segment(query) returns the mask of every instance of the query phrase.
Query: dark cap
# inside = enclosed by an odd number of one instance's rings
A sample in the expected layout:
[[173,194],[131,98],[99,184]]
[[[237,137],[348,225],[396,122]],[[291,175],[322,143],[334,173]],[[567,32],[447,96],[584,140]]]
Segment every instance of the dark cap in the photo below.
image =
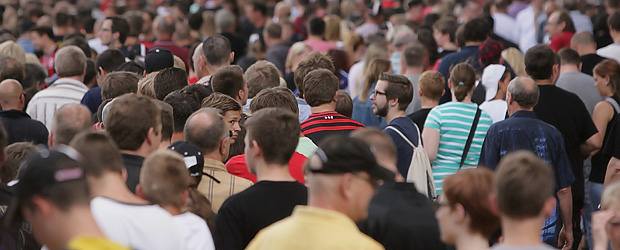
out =
[[322,166],[308,166],[309,171],[313,173],[334,174],[363,171],[368,173],[372,178],[387,181],[393,181],[395,174],[379,165],[376,161],[373,153],[368,145],[363,140],[342,135],[334,135],[327,137],[320,142],[315,153],[321,160]]
[[145,69],[147,74],[152,72],[161,70],[167,68],[173,67],[174,63],[174,58],[172,53],[168,50],[164,48],[160,47],[155,47],[147,52],[145,59]]
[[204,158],[200,148],[193,144],[189,142],[185,141],[177,141],[173,143],[167,148],[181,154],[184,158],[184,161],[187,168],[189,170],[190,176],[194,177],[203,175],[204,162]]
[[19,172],[17,184],[13,187],[15,195],[3,220],[5,226],[22,221],[21,207],[23,206],[24,202],[31,198],[35,195],[42,194],[52,186],[67,182],[81,180],[86,183],[84,171],[82,167],[83,159],[79,152],[69,146],[59,145],[53,151],[40,146],[35,149],[22,164]]

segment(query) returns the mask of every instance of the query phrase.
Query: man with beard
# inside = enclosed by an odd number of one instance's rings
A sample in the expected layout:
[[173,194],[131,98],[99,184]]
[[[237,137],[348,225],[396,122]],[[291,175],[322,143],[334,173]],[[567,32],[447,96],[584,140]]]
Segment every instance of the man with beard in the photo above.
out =
[[377,115],[384,117],[389,125],[382,131],[391,137],[397,149],[397,168],[401,175],[406,177],[410,166],[414,150],[413,147],[419,147],[420,137],[419,130],[412,120],[405,116],[405,111],[413,97],[413,87],[411,82],[405,77],[400,75],[385,73],[381,73],[378,80],[375,88],[370,97],[372,104],[373,112]]

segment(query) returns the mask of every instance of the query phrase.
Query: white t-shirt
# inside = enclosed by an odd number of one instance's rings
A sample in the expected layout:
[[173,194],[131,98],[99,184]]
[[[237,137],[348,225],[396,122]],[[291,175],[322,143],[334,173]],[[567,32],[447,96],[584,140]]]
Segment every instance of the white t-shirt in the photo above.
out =
[[496,100],[487,101],[483,103],[478,107],[485,112],[490,116],[494,123],[504,120],[506,116],[507,108],[507,104],[505,100],[498,100],[500,99]]
[[97,223],[104,233],[110,240],[137,250],[159,250],[184,249],[183,237],[181,231],[169,213],[157,205],[136,205],[123,203],[102,197],[97,197],[91,200],[91,210]]
[[190,250],[215,250],[214,242],[210,231],[205,221],[200,217],[190,212],[185,213],[173,216],[174,221],[180,228],[184,238],[185,245],[185,249]]
[[611,44],[605,47],[601,48],[597,50],[597,54],[600,56],[605,57],[616,60],[616,61],[620,63],[620,44],[614,43]]

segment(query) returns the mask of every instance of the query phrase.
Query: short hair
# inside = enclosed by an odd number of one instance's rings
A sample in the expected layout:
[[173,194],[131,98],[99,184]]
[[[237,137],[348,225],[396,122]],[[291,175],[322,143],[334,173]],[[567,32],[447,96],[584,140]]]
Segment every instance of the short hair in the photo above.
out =
[[190,179],[183,158],[178,153],[167,150],[160,150],[155,152],[145,159],[140,174],[140,186],[143,193],[147,200],[161,206],[171,205],[180,208],[183,203],[183,192],[189,188]]
[[252,98],[260,91],[264,89],[279,86],[280,79],[278,70],[274,64],[268,61],[264,60],[259,60],[250,66],[246,71],[244,76],[247,82],[248,88],[248,98]]
[[529,49],[526,53],[524,58],[524,62],[526,67],[526,72],[535,80],[539,80],[550,79],[552,75],[553,67],[556,63],[555,52],[546,45],[540,44]]
[[458,102],[465,100],[464,99],[467,95],[475,86],[476,75],[473,67],[466,62],[462,62],[454,66],[450,72],[450,79],[452,86],[452,90]]
[[225,37],[221,35],[216,34],[208,37],[203,43],[202,47],[203,53],[207,63],[211,65],[218,66],[228,65],[230,60],[231,46],[229,40]]
[[314,17],[308,22],[309,32],[312,35],[321,36],[324,34],[326,25],[322,18],[316,17]]
[[[533,108],[537,104],[539,97],[539,90],[538,86],[534,83],[532,79],[528,77],[517,77],[512,80],[509,84],[507,88],[507,92],[511,94],[512,99],[518,103],[520,107],[529,108]],[[532,83],[527,85],[524,80],[532,81]]]
[[87,59],[86,62],[86,72],[84,76],[84,84],[88,84],[92,82],[95,78],[97,74],[95,64],[92,59]]
[[56,54],[54,60],[54,67],[58,77],[67,77],[78,76],[83,75],[86,67],[86,57],[83,51],[79,47],[72,45],[61,47]]
[[593,44],[596,45],[596,41],[595,41],[593,36],[590,32],[586,31],[582,31],[574,34],[571,40],[571,46],[575,44],[585,45],[589,45]]
[[157,31],[161,33],[172,34],[175,32],[176,24],[175,19],[169,14],[165,15],[160,15],[156,17],[154,21]]
[[475,18],[466,23],[464,27],[464,38],[466,42],[480,42],[485,41],[488,37],[492,30],[492,26],[489,23],[485,18]]
[[413,98],[413,85],[410,80],[406,77],[401,75],[386,73],[384,72],[380,74],[378,79],[384,81],[388,82],[386,89],[385,88],[386,98],[389,100],[396,98],[398,98],[398,106],[399,110],[406,110],[408,106],[411,102]]
[[147,137],[148,131],[152,128],[155,134],[159,133],[159,127],[161,124],[161,111],[158,105],[156,104],[148,97],[131,94],[125,94],[115,99],[110,105],[108,109],[107,114],[104,119],[106,130],[121,150],[135,150],[139,149]]
[[440,99],[443,94],[444,88],[445,79],[442,74],[436,71],[424,71],[420,76],[418,81],[419,89],[421,89],[424,96],[432,100],[436,100]]
[[353,101],[349,94],[345,91],[343,90],[339,90],[337,91],[336,100],[336,106],[335,111],[340,114],[347,117],[351,118],[352,117],[353,109]]
[[172,115],[173,113],[174,132],[183,132],[184,127],[187,120],[192,113],[196,111],[200,108],[200,104],[191,94],[183,90],[176,90],[167,95],[164,99],[164,102],[168,103],[173,109]]
[[114,98],[128,93],[137,93],[139,78],[135,73],[127,72],[113,72],[106,75],[100,85],[101,89],[101,95],[103,100]]
[[188,85],[188,80],[187,75],[185,71],[181,69],[172,67],[173,68],[167,68],[162,70],[155,76],[154,81],[154,88],[157,100],[162,100],[170,93],[176,90],[179,90]]
[[376,158],[379,158],[378,155],[382,155],[388,157],[396,164],[397,160],[397,150],[395,145],[393,141],[390,136],[384,133],[377,128],[371,127],[364,128],[352,131],[350,135],[353,138],[357,138],[362,140],[366,142],[370,147]]
[[19,167],[24,162],[25,158],[36,146],[30,142],[17,142],[11,144],[5,148],[5,160],[2,165],[0,169],[0,183],[8,183],[16,179]]
[[54,145],[61,144],[68,145],[75,136],[81,132],[89,130],[92,128],[93,120],[92,114],[86,106],[79,104],[66,104],[58,109],[55,113],[52,124],[53,141]]
[[231,97],[222,93],[216,92],[205,98],[202,103],[202,108],[213,108],[218,109],[221,115],[225,115],[226,112],[231,111],[237,111],[241,112],[242,108],[240,104]]
[[[607,21],[607,25],[612,29],[616,31],[620,31],[620,11],[616,11],[608,17]],[[608,2],[612,2],[614,1],[610,1]]]
[[21,63],[22,64],[26,63],[26,54],[23,48],[17,43],[13,41],[9,40],[0,44],[0,57],[4,57],[7,56],[15,59]]
[[141,95],[156,99],[156,94],[154,88],[154,80],[157,75],[160,71],[156,71],[154,72],[148,73],[146,76],[139,80],[138,85],[138,94]]
[[79,151],[82,156],[86,159],[87,164],[85,164],[84,169],[86,175],[98,178],[107,173],[114,173],[120,175],[125,167],[118,147],[106,131],[88,131],[76,135],[69,145]]
[[288,88],[282,87],[275,87],[261,90],[252,100],[250,103],[250,111],[253,113],[261,109],[271,107],[276,108],[280,108],[288,110],[296,114],[300,113],[297,101],[294,95]]
[[159,107],[161,111],[160,116],[161,114],[161,120],[162,128],[161,137],[161,141],[166,141],[171,140],[173,132],[174,132],[174,125],[173,110],[172,106],[162,101],[153,99],[152,101]]
[[201,104],[202,100],[207,97],[213,93],[213,89],[209,86],[208,86],[201,84],[192,84],[187,86],[182,89],[184,91],[190,95],[195,98],[199,105]]
[[457,203],[462,205],[465,211],[471,218],[469,228],[472,232],[479,233],[486,238],[490,238],[496,231],[499,227],[499,218],[493,212],[489,202],[489,198],[494,189],[495,179],[492,171],[485,168],[478,168],[474,169],[468,169],[462,170],[453,175],[446,177],[443,183],[443,194],[453,210]]
[[51,40],[53,40],[55,37],[52,27],[48,26],[38,26],[33,29],[33,32],[35,32],[40,36],[46,36]]
[[558,22],[559,23],[564,22],[565,24],[565,26],[563,30],[561,31],[566,32],[573,32],[573,34],[576,30],[573,22],[568,11],[564,10],[563,10],[556,11],[559,13]]
[[334,72],[335,70],[332,60],[328,57],[316,51],[314,51],[307,54],[299,63],[297,68],[294,72],[294,82],[298,91],[298,97],[303,98],[304,94],[305,87],[304,80],[305,76],[312,71],[318,69],[325,69]]
[[326,15],[323,19],[325,23],[326,26],[324,34],[327,41],[340,41],[341,39],[341,29],[340,24],[342,20],[339,16],[334,14]]
[[[127,33],[126,37],[137,37],[142,33],[143,21],[144,21],[141,15],[141,11],[128,11],[130,12],[125,12],[123,15],[124,20],[126,20],[128,27]],[[119,39],[120,41],[120,37],[119,35]],[[113,25],[114,27],[114,22]]]
[[514,219],[523,219],[537,217],[540,213],[547,199],[554,197],[555,189],[554,173],[549,165],[530,151],[520,150],[508,154],[500,160],[496,173],[496,194],[498,207],[502,214]]
[[245,123],[249,145],[246,147],[253,147],[254,140],[261,148],[265,162],[273,164],[287,164],[294,153],[299,140],[300,129],[300,125],[298,116],[288,110],[275,108],[264,108],[253,114]]
[[568,47],[561,49],[558,53],[561,61],[561,65],[567,65],[569,64],[577,66],[581,63],[581,59],[578,53],[574,50]]
[[99,72],[101,68],[108,73],[115,71],[119,66],[125,63],[125,57],[121,51],[116,49],[108,49],[97,56],[96,60],[96,64],[97,72]]
[[120,17],[115,16],[111,16],[106,18],[106,20],[110,20],[112,21],[111,32],[114,33],[119,32],[119,37],[118,39],[120,43],[125,43],[125,41],[130,31],[129,23],[124,19]]
[[426,53],[423,46],[422,46],[418,44],[414,44],[409,46],[404,50],[403,55],[406,66],[413,67],[420,67],[424,66],[424,61],[426,58]]
[[[37,82],[43,82],[47,76],[47,70],[45,70],[41,64],[35,63],[26,63],[24,66],[25,77],[23,81],[21,82],[22,84],[23,89],[27,89],[35,86]],[[0,66],[0,68],[5,68],[3,67]]]
[[[229,132],[223,119],[222,115],[219,114],[219,110],[212,108],[201,108],[190,116],[187,121],[184,128],[184,134],[186,141],[194,144],[200,148],[204,154],[211,153],[218,149],[221,141],[229,136]],[[210,119],[209,123],[194,121],[192,119],[200,119],[194,117],[203,115],[208,115]]]
[[334,99],[334,98],[339,86],[338,78],[334,75],[332,71],[324,69],[318,69],[308,73],[304,79],[305,90],[304,91],[304,98],[310,107],[315,107],[327,103],[331,103]]
[[212,76],[211,80],[211,84],[213,88],[214,92],[219,92],[230,96],[234,98],[238,95],[238,92],[244,88],[243,70],[240,66],[236,65],[230,65],[220,69]]
[[259,1],[252,1],[251,3],[253,11],[261,13],[263,16],[267,15],[267,6],[263,3]]
[[13,79],[21,82],[25,79],[25,74],[24,65],[16,59],[9,57],[0,58],[0,81],[8,79]]
[[223,31],[221,30],[226,30],[232,27],[235,23],[235,15],[229,10],[225,8],[222,8],[215,13],[215,25],[218,30]]
[[270,22],[272,23],[267,24],[264,29],[269,36],[270,37],[274,39],[280,39],[282,35],[282,28],[280,24],[278,23]]
[[84,53],[87,59],[90,59],[92,55],[91,48],[90,46],[84,37],[79,33],[76,33],[80,35],[75,35],[71,37],[65,37],[65,38],[62,42],[62,46],[74,45],[80,48]]

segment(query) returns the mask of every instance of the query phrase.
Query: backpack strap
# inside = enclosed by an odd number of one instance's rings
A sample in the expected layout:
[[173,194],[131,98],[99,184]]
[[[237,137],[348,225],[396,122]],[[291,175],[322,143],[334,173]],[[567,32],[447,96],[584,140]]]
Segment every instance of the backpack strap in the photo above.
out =
[[[394,131],[400,135],[408,144],[410,144],[411,147],[415,149],[416,148],[412,142],[401,132],[399,130],[392,126],[388,126],[385,128],[388,128]],[[419,134],[419,132],[417,133]],[[419,137],[421,136],[417,136]]]
[[616,113],[620,113],[620,106],[616,100],[610,97],[606,98],[605,101],[606,101],[612,105]]
[[467,139],[464,149],[461,159],[459,167],[459,171],[461,169],[464,163],[474,137],[475,131],[477,127],[481,113],[481,111],[478,107],[473,121],[472,126]]

